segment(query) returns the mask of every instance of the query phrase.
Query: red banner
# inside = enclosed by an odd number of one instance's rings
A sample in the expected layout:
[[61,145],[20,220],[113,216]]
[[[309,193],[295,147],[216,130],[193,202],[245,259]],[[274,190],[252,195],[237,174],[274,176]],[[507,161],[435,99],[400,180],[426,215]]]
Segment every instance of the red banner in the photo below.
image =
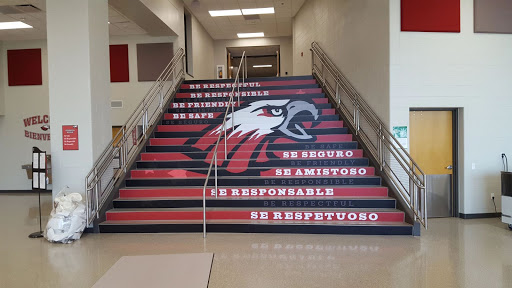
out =
[[63,141],[63,150],[79,150],[78,141],[78,126],[76,125],[63,125],[62,127]]

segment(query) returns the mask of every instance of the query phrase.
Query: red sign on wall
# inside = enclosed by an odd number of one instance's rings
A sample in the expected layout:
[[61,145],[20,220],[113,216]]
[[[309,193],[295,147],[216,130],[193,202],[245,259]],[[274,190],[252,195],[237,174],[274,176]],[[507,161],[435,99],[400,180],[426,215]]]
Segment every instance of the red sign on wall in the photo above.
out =
[[79,150],[78,141],[78,126],[76,125],[63,125],[62,127],[63,141],[63,150]]

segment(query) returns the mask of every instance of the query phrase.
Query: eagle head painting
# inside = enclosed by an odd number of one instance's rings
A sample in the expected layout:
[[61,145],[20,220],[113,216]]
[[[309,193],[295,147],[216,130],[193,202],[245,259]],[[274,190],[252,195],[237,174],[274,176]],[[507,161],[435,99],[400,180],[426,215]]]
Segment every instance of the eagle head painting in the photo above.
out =
[[[302,116],[310,122],[318,119],[319,112],[314,104],[300,100],[283,99],[285,100],[264,100],[251,102],[246,106],[228,114],[226,120],[226,129],[220,124],[207,129],[205,135],[198,140],[193,146],[200,150],[210,152],[205,161],[209,163],[213,156],[216,141],[221,133],[221,139],[218,151],[218,164],[222,167],[226,166],[227,171],[235,174],[245,172],[251,161],[262,162],[268,161],[266,147],[272,143],[290,143],[313,139],[314,136],[308,134],[301,122],[291,122],[296,116]],[[227,134],[227,141],[228,163],[224,163],[225,138]],[[218,117],[224,117],[223,113]]]

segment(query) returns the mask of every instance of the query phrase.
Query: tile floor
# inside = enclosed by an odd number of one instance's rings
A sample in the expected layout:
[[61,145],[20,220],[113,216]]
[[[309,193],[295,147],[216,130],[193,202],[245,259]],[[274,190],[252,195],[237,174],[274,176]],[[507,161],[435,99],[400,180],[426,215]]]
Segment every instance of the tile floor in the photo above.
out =
[[[43,239],[28,239],[27,235],[38,230],[37,209],[37,194],[0,194],[0,227],[3,232],[0,238],[0,287],[58,287],[89,288],[123,255],[146,255],[201,252],[206,251],[215,253],[209,288],[250,287],[472,287],[478,288],[512,287],[512,232],[498,219],[463,220],[459,219],[431,219],[428,231],[422,231],[422,237],[386,236],[287,235],[271,234],[209,234],[207,239],[203,239],[201,234],[89,234],[73,244],[52,244]],[[47,193],[43,198],[43,213],[48,216],[51,208],[51,197]],[[44,224],[48,217],[43,217]]]

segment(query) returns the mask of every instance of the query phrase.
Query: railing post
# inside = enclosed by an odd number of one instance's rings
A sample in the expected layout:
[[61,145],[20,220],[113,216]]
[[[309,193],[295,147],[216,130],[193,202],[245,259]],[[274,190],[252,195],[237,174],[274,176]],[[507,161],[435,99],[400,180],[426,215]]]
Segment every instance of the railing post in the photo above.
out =
[[225,120],[226,120],[225,118],[223,123],[224,135],[225,133],[224,137],[225,147],[224,146],[225,150],[225,158],[226,162],[228,160],[227,149],[227,126]]
[[[125,158],[123,165],[123,169],[126,174],[127,171],[127,163],[129,162],[125,160],[128,158],[128,154],[127,143],[126,141],[123,143],[124,149],[123,148],[124,154],[124,160]],[[137,142],[138,144],[138,141]]]
[[218,192],[217,194],[218,188],[218,177],[217,160],[217,150],[214,157],[215,157],[215,184],[216,198],[218,198]]
[[315,70],[314,67],[315,67],[314,62],[314,54],[315,54],[312,48],[311,50],[311,65],[312,73],[313,75]]
[[339,85],[337,81],[336,84],[336,96],[338,107],[340,106],[341,102],[341,97],[339,93]]
[[96,182],[94,190],[95,190],[95,199],[96,205],[95,209],[96,213],[96,217],[99,218],[99,199],[100,195],[99,190],[99,181],[97,171],[97,167],[94,167],[95,182]]
[[148,127],[148,110],[146,107],[144,114],[144,121],[145,125],[144,134],[144,139],[148,138],[147,137],[146,133],[149,128]]
[[382,130],[382,123],[379,122],[379,135],[378,139],[379,139],[378,143],[379,147],[379,152],[380,160],[379,158],[380,164],[380,171],[384,170],[383,169],[385,159],[384,158],[384,147],[383,143],[384,137]]
[[[206,238],[206,203],[205,199],[206,195],[206,183],[205,186],[203,188],[203,238]],[[205,180],[208,181],[208,180],[209,179]],[[217,194],[217,191],[216,192]]]

